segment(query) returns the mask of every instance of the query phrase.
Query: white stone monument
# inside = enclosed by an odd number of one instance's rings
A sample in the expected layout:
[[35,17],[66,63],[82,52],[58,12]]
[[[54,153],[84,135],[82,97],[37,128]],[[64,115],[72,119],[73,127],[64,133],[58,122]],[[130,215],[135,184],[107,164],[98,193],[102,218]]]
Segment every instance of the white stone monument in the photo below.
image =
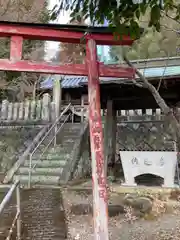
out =
[[135,181],[135,177],[136,177],[143,174],[152,174],[163,178],[164,179],[164,183],[163,187],[166,187],[170,188],[174,187],[174,182],[175,172],[177,160],[177,152],[173,151],[174,152],[152,151],[120,151],[121,160],[124,173],[125,181],[124,185],[130,186],[134,186],[136,185]]

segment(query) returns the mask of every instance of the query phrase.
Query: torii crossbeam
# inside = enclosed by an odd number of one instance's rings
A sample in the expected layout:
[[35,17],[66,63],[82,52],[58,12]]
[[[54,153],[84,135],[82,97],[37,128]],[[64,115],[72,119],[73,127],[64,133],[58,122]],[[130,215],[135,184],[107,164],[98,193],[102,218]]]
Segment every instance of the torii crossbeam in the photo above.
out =
[[[105,27],[91,27],[68,25],[57,25],[49,24],[47,25],[37,24],[17,23],[9,22],[0,22],[0,37],[10,37],[10,59],[0,59],[0,70],[13,71],[18,71],[35,72],[52,74],[75,75],[88,76],[89,113],[89,121],[91,145],[92,169],[93,202],[94,210],[94,239],[99,240],[108,240],[108,220],[106,179],[104,169],[104,156],[103,141],[102,126],[100,108],[99,76],[106,77],[133,78],[135,74],[134,70],[128,67],[112,66],[106,66],[97,62],[97,56],[96,45],[131,45],[134,41],[128,36],[121,36],[120,40],[116,41],[112,33]],[[57,64],[56,65],[45,62],[33,62],[29,60],[22,60],[23,39],[37,40],[54,41],[73,43],[81,43],[82,38],[86,46],[86,63],[73,65],[73,64],[64,65],[64,66]]]

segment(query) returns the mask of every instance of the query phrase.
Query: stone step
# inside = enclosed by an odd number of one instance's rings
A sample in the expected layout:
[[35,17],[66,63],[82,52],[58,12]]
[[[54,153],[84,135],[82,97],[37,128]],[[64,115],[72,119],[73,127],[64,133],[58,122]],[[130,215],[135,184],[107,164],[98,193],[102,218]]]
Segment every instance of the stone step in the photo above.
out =
[[72,134],[68,134],[68,133],[63,135],[63,136],[62,140],[71,139],[73,141],[74,141],[79,138],[79,131],[78,133]]
[[[78,126],[74,128],[69,127],[69,128],[64,126],[58,134],[61,134],[65,132],[68,132],[74,134],[72,133],[79,132],[81,129],[82,128]],[[53,133],[54,133],[54,132],[53,131]]]
[[[48,149],[46,149],[46,152],[52,151],[56,152],[60,151],[61,147],[61,143],[59,146],[59,144],[55,146],[51,145],[50,145]],[[42,145],[40,145],[36,151],[35,153],[38,152],[43,152],[43,151],[46,147],[48,145],[44,144]]]
[[[64,140],[62,137],[62,143],[55,145],[57,146],[50,145],[48,149],[46,149],[46,152],[60,152],[62,148],[61,144],[65,141],[63,140],[67,141],[65,140],[71,139],[72,144],[73,143],[75,142],[73,138],[72,140],[71,137],[67,136],[66,136]],[[38,152],[42,152],[45,148],[47,146],[45,143],[44,145],[40,145],[36,151],[35,153]],[[76,135],[76,138],[79,139],[79,136]]]
[[[44,160],[53,160],[51,161],[57,160],[61,161],[65,159],[67,159],[71,157],[71,153],[72,149],[71,150],[69,149],[65,150],[67,149],[63,149],[63,152],[59,153],[47,153],[42,156],[40,155],[42,154],[35,154],[32,158],[32,160],[38,160],[38,159],[43,161]],[[42,159],[39,159],[40,158]]]
[[46,152],[47,153],[60,153],[62,149],[61,143],[60,145],[59,145],[55,147],[53,146],[49,148]]
[[70,138],[63,138],[61,141],[61,149],[63,144],[66,145],[64,146],[68,148],[73,146],[78,140],[80,138],[77,138],[74,140]]
[[[21,189],[21,225],[22,231],[21,240],[47,240],[49,239],[54,240],[63,240],[67,239],[68,229],[63,201],[62,192],[58,189],[58,185],[56,189],[51,189],[48,185],[48,188],[41,188]],[[1,215],[0,222],[0,239],[3,240],[7,238],[9,230],[11,226],[16,213],[16,194],[13,194]],[[10,239],[17,239],[16,233],[16,229],[14,228]],[[6,192],[1,196],[3,198]]]
[[[36,176],[38,175],[32,175],[31,178],[31,183],[34,184],[52,185],[58,185],[59,183],[60,177],[58,176],[52,176],[42,175]],[[28,184],[29,179],[29,175],[15,175],[13,178],[13,180],[20,180],[21,185],[22,184],[26,184],[24,185]]]
[[[56,168],[51,168],[35,167],[35,168],[31,170],[31,174],[34,175],[47,175],[45,176],[49,175],[47,176],[54,175],[52,176],[56,175],[60,176],[63,170],[63,168],[59,168],[55,167]],[[27,175],[29,174],[29,167],[20,167],[18,171],[18,174]]]
[[72,146],[73,147],[75,142],[68,142],[62,141],[61,145],[62,146],[57,149],[58,150],[53,149],[53,148],[48,150],[45,154],[59,154],[60,155],[63,151],[65,149],[72,150]]
[[[36,167],[45,167],[43,168],[50,167],[63,167],[65,166],[67,161],[65,160],[32,160],[32,164],[33,166],[36,165]],[[29,167],[29,160],[26,160],[24,164],[24,167]]]
[[64,125],[64,129],[71,129],[69,130],[73,129],[72,130],[74,129],[81,128],[82,124],[83,123],[67,123]]
[[62,142],[61,147],[62,145],[62,149],[60,153],[65,149],[67,149],[71,151],[73,148],[75,144],[74,142],[72,143],[66,142]]

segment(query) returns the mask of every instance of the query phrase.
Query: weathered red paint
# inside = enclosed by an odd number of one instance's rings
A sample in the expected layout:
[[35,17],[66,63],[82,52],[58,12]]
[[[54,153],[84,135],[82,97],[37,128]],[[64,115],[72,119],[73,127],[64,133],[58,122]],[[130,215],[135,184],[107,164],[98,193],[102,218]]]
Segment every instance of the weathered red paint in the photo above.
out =
[[108,221],[107,200],[107,196],[106,181],[104,169],[104,158],[103,139],[102,128],[101,113],[100,100],[99,77],[99,70],[97,62],[96,43],[93,39],[89,39],[87,45],[87,52],[86,56],[88,71],[88,85],[89,107],[89,116],[90,134],[91,146],[92,168],[93,194],[93,202],[94,208],[93,206],[94,222],[94,240],[109,240],[108,233]]
[[[38,39],[49,40],[49,36],[53,40],[66,41],[68,42],[72,40],[76,42],[76,40],[80,42],[80,38],[83,37],[84,32],[77,32],[71,31],[67,29],[62,31],[61,29],[51,29],[48,27],[34,27],[27,25],[26,27],[22,24],[12,24],[4,23],[0,22],[0,36],[7,36],[11,38],[10,53],[10,59],[0,59],[0,70],[11,71],[37,72],[42,73],[55,74],[78,75],[87,76],[88,74],[87,65],[75,64],[62,65],[52,64],[45,62],[34,62],[26,60],[21,60],[22,54],[23,38],[34,39]],[[135,72],[132,68],[126,67],[122,67],[114,65],[106,66],[100,62],[99,67],[99,73],[101,77],[115,77],[131,79],[134,78]],[[90,38],[96,40],[96,43],[101,43],[105,44],[108,40],[110,44],[117,43],[114,39],[112,34],[108,33],[106,34],[91,33],[90,35],[86,35],[86,41]],[[122,41],[128,41],[131,39],[126,35]]]
[[133,79],[135,76],[135,69],[128,67],[124,67],[116,65],[105,65],[100,64],[99,67],[99,73],[100,77],[116,77],[129,79]]
[[[102,63],[98,64],[97,59],[96,44],[111,45],[131,45],[133,41],[128,35],[121,38],[121,41],[116,41],[111,33],[92,33],[89,35],[84,36],[84,32],[76,32],[68,29],[68,27],[63,30],[57,27],[44,26],[34,25],[34,26],[23,24],[4,23],[0,22],[0,37],[11,37],[10,59],[0,59],[0,70],[13,71],[20,71],[35,72],[52,74],[75,75],[88,76],[89,113],[90,132],[91,142],[92,170],[92,179],[94,211],[94,240],[108,240],[108,217],[106,181],[104,169],[104,156],[103,141],[100,100],[99,80],[99,76],[104,77],[132,78],[135,74],[134,70],[130,68],[123,68],[119,66],[111,65],[113,66],[106,66]],[[55,65],[45,62],[38,63],[26,60],[21,60],[22,54],[23,39],[49,40],[63,42],[76,43],[80,43],[82,36],[87,44],[86,65],[71,64],[65,65]]]
[[[88,35],[84,37],[84,33],[82,32],[76,32],[71,30],[65,29],[62,30],[58,24],[57,27],[53,29],[53,24],[51,28],[49,27],[42,26],[36,25],[33,26],[21,23],[22,24],[18,24],[2,23],[1,21],[0,26],[0,37],[6,37],[17,36],[21,36],[26,39],[33,39],[37,40],[54,41],[64,42],[75,43],[80,43],[80,42],[83,37],[86,42],[90,36]],[[104,34],[96,33],[91,33],[91,37],[95,40],[97,44],[110,45],[130,45],[134,42],[130,36],[123,36],[120,41],[116,41],[112,33],[102,33]]]
[[[59,74],[87,76],[88,74],[88,70],[86,65],[82,64],[71,64],[63,65],[51,64],[47,62],[36,62],[25,60],[16,61],[17,57],[18,57],[17,52],[15,52],[13,47],[13,51],[11,51],[11,56],[12,60],[4,59],[0,59],[0,70],[11,71],[35,72],[53,74]],[[130,68],[126,68],[118,66],[116,68],[114,67],[108,67],[104,65],[100,65],[99,68],[100,76],[103,77],[112,77],[132,79],[134,76],[135,72],[134,70]],[[15,54],[14,56],[12,55]]]
[[10,45],[10,60],[13,61],[17,61],[21,60],[22,56],[23,46],[23,38],[20,36],[11,36]]
[[53,64],[46,62],[38,62],[25,60],[17,61],[13,61],[6,59],[0,59],[0,70],[13,71],[14,71],[35,72],[53,74],[57,74],[76,75],[81,75],[85,76],[87,75],[87,71],[85,65],[81,64],[73,64],[61,65]]

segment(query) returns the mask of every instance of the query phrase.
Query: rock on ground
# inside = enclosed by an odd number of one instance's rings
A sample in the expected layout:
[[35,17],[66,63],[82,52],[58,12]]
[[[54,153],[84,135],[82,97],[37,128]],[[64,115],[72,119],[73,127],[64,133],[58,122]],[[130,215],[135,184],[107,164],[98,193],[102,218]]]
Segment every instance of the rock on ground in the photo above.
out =
[[[158,218],[154,220],[147,220],[141,219],[137,220],[132,218],[132,222],[128,220],[128,216],[125,214],[120,214],[117,216],[109,218],[109,240],[163,240],[180,239],[180,208],[177,208],[175,211],[168,214],[163,214]],[[92,204],[92,195],[83,193],[79,194],[76,192],[64,192],[64,203],[68,216],[69,240],[93,240],[93,225],[92,214],[77,215],[73,215],[70,211],[72,205],[76,204]],[[117,203],[118,201],[111,198],[110,201],[113,202],[113,201]]]

